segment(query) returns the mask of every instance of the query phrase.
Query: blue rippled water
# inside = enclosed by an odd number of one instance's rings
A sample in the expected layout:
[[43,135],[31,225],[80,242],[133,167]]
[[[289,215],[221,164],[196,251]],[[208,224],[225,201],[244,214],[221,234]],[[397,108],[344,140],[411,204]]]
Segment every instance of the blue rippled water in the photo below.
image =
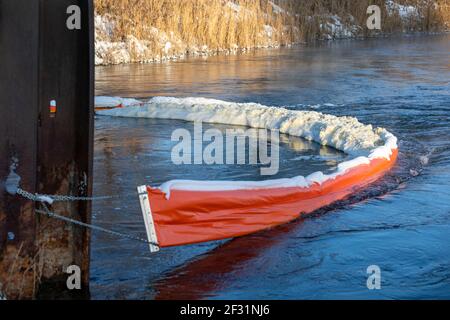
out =
[[[93,298],[164,299],[180,298],[249,299],[409,299],[450,298],[450,35],[433,35],[383,39],[327,42],[287,49],[261,51],[237,56],[221,56],[161,64],[97,67],[97,94],[144,98],[161,95],[178,97],[195,96],[319,111],[332,114],[354,116],[363,122],[385,127],[399,137],[401,151],[397,166],[389,175],[366,190],[341,203],[279,228],[234,240],[167,249],[156,255],[150,255],[147,245],[94,233],[92,248],[91,289]],[[255,179],[259,177],[257,167],[242,166],[198,167],[174,167],[170,161],[170,134],[174,128],[191,128],[191,124],[175,121],[97,117],[95,147],[95,194],[122,194],[124,199],[94,203],[94,221],[98,224],[136,235],[145,235],[137,198],[130,194],[138,184],[163,182],[172,178],[235,179]],[[299,139],[285,136],[282,140],[280,176],[291,176],[330,168],[346,157],[341,152]],[[371,264],[381,267],[382,290],[367,290],[367,270]]]

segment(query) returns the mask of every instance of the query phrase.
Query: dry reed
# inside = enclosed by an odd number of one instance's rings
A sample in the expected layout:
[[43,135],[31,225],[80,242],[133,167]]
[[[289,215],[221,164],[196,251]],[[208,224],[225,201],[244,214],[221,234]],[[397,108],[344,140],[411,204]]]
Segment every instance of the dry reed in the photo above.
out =
[[[449,7],[450,0],[395,0],[396,4],[402,6],[415,6],[416,13],[405,18],[398,10],[389,12],[385,0],[238,0],[230,1],[222,0],[95,0],[95,10],[97,15],[108,18],[114,25],[110,34],[97,33],[97,40],[127,43],[125,50],[131,55],[130,61],[144,61],[151,58],[161,59],[166,56],[220,52],[271,46],[285,45],[317,39],[340,37],[335,31],[327,27],[336,22],[337,16],[342,30],[350,30],[351,36],[370,36],[380,33],[366,29],[367,7],[373,4],[379,5],[382,10],[383,33],[411,31],[438,31],[449,27],[450,12]],[[115,55],[107,51],[103,56],[108,63],[108,54]],[[134,40],[143,41],[144,48],[139,44]]]

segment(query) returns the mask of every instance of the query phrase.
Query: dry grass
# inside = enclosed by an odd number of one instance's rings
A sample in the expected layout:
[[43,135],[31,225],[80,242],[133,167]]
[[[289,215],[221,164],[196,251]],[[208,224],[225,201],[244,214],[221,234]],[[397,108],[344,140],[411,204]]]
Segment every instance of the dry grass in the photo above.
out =
[[227,5],[221,0],[95,0],[96,13],[102,15],[108,14],[118,19],[114,34],[114,41],[124,40],[127,35],[133,35],[137,38],[152,41],[157,36],[155,29],[166,34],[169,39],[180,39],[180,42],[191,44],[191,46],[201,48],[206,46],[213,50],[219,50],[236,47],[252,47],[264,40],[261,34],[264,23],[263,13],[258,1],[250,0],[239,0],[235,2],[242,7],[238,15],[232,6]]
[[388,12],[386,5],[387,0],[321,0],[301,1],[279,0],[282,5],[288,8],[292,12],[296,12],[298,15],[293,25],[299,26],[300,37],[306,41],[314,39],[323,38],[324,29],[320,27],[322,24],[327,23],[330,15],[336,15],[341,17],[343,23],[349,26],[355,24],[358,28],[357,36],[369,36],[380,32],[372,31],[366,28],[367,15],[366,11],[369,5],[378,5],[382,11],[382,32],[386,33],[412,31],[441,31],[448,28],[450,9],[450,0],[395,0],[396,4],[402,6],[414,6],[417,10],[417,15],[412,15],[407,18],[402,18],[399,11]]
[[[317,39],[339,37],[327,25],[338,15],[343,28],[348,28],[353,36],[370,36],[377,33],[366,28],[367,10],[368,5],[377,4],[382,8],[383,33],[410,31],[433,31],[442,30],[450,22],[449,0],[396,0],[395,3],[406,6],[411,5],[417,7],[417,14],[405,19],[396,11],[388,12],[385,0],[275,0],[235,0],[231,1],[221,0],[95,0],[95,13],[114,21],[114,30],[106,38],[104,34],[97,34],[97,39],[125,43],[124,50],[130,53],[132,61],[144,61],[149,57],[160,59],[166,56],[240,50],[252,48],[292,44]],[[144,49],[136,43],[135,39],[144,41]],[[103,56],[115,54],[110,52]]]

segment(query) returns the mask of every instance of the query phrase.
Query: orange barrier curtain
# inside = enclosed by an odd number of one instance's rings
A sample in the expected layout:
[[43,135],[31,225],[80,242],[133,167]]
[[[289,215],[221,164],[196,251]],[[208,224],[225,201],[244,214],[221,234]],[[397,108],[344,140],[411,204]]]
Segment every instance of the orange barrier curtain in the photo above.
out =
[[165,247],[183,245],[237,237],[263,230],[292,221],[300,216],[314,211],[344,198],[378,179],[393,167],[397,158],[398,150],[394,150],[390,160],[384,159],[374,159],[368,164],[360,165],[349,170],[344,174],[332,180],[325,181],[322,185],[316,184],[307,188],[283,188],[248,190],[224,191],[194,191],[172,190],[169,199],[159,189],[147,187],[149,204],[159,247]]

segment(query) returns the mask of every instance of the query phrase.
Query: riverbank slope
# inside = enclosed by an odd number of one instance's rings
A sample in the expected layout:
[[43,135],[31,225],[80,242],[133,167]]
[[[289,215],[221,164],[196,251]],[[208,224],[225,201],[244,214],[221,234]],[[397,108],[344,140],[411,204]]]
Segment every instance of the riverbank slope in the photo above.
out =
[[[450,26],[450,0],[363,0],[359,1],[345,0],[316,0],[306,1],[284,0],[263,0],[259,1],[249,0],[123,0],[119,1],[107,0],[95,0],[96,65],[103,65],[142,62],[156,62],[181,59],[187,56],[203,56],[221,53],[229,54],[246,51],[250,49],[285,46],[315,40],[330,40],[344,38],[368,37],[399,32],[433,32],[447,30]],[[381,11],[382,30],[368,30],[367,25],[367,8],[371,5],[378,5]]]

